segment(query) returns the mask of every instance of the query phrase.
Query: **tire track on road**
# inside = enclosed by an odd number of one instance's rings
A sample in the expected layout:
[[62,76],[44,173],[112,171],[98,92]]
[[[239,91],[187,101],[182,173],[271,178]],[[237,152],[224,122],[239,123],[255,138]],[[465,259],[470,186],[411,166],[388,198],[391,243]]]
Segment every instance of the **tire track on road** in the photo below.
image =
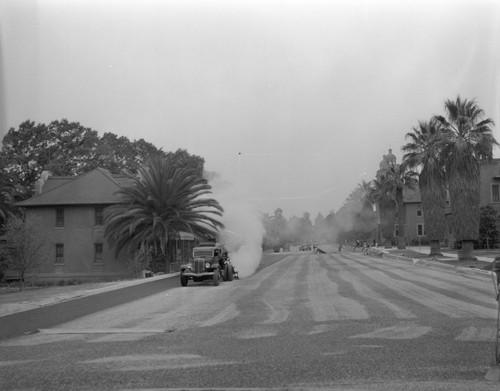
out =
[[313,318],[316,322],[321,322],[338,320],[359,319],[367,319],[370,317],[364,306],[355,300],[344,296],[339,293],[338,284],[329,278],[320,264],[318,258],[312,258],[308,264],[308,269],[306,278],[307,284],[307,294],[309,301],[308,305],[312,312]]
[[[417,281],[426,284],[421,277],[409,273],[409,277],[419,277],[413,279],[416,283],[390,277],[387,273],[391,273],[391,271],[384,271],[372,264],[370,270],[361,266],[358,270],[366,276],[374,281],[384,284],[384,286],[411,300],[416,302],[428,308],[436,311],[452,318],[472,318],[476,317],[490,319],[494,316],[494,310],[488,305],[479,305],[452,298],[436,291],[417,285]],[[348,264],[347,261],[338,259],[341,263]],[[358,264],[364,264],[358,261],[350,259]]]
[[339,270],[335,269],[333,265],[327,261],[330,260],[341,262],[338,258],[330,255],[329,259],[323,258],[325,265],[335,271],[341,279],[351,284],[356,293],[361,297],[375,302],[389,310],[396,319],[412,319],[418,317],[414,313],[394,303],[369,287],[366,283],[362,281],[352,272],[347,269],[353,269],[350,267],[344,267]]

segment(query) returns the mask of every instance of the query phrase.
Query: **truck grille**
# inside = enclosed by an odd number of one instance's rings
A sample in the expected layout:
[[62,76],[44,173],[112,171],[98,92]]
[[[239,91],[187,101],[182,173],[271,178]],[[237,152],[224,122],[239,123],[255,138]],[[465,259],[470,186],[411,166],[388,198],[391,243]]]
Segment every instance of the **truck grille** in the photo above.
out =
[[193,264],[193,268],[195,273],[201,273],[205,271],[205,265],[206,261],[204,260],[194,260]]

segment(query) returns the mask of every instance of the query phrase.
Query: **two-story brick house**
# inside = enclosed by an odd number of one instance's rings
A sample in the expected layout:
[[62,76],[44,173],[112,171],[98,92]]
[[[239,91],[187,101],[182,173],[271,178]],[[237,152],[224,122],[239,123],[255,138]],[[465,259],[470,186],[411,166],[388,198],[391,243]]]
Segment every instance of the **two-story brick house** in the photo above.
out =
[[[77,177],[56,177],[44,172],[35,187],[35,196],[17,204],[25,210],[26,220],[36,218],[45,229],[49,239],[50,252],[43,265],[27,275],[40,280],[110,280],[128,277],[130,273],[127,264],[127,255],[121,252],[116,257],[114,249],[110,249],[104,236],[104,215],[106,207],[121,201],[117,192],[122,186],[130,184],[132,180],[130,176],[112,174],[105,169],[99,168]],[[188,234],[183,233],[179,242],[174,243],[175,253],[174,257],[186,257],[194,238]],[[191,245],[185,245],[189,241]]]
[[[500,215],[500,158],[489,160],[481,160],[480,165],[480,207],[491,205]],[[405,229],[407,240],[407,244],[414,244],[421,240],[426,240],[424,219],[421,204],[420,194],[418,188],[413,191],[405,190]],[[455,241],[451,222],[453,213],[448,196],[445,207],[445,212],[448,224],[443,243],[446,246],[453,246]]]
[[104,237],[104,210],[107,206],[120,202],[119,196],[115,193],[124,184],[130,182],[130,177],[114,175],[103,169],[98,168],[78,177],[53,177],[44,173],[36,185],[35,195],[31,198],[17,204],[24,209],[26,220],[36,218],[45,229],[50,242],[48,258],[43,265],[31,273],[36,279],[65,279],[88,280],[113,279],[125,277],[129,274],[126,263],[120,257],[115,257]]

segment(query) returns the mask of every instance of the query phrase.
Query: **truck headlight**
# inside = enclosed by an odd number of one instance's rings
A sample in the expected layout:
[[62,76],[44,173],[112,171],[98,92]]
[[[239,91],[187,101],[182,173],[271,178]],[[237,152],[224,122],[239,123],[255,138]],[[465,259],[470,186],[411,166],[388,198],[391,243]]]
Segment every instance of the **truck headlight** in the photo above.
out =
[[191,263],[187,263],[186,268],[188,269],[192,269],[192,264]]
[[205,268],[208,269],[209,269],[211,265],[208,261],[205,265]]

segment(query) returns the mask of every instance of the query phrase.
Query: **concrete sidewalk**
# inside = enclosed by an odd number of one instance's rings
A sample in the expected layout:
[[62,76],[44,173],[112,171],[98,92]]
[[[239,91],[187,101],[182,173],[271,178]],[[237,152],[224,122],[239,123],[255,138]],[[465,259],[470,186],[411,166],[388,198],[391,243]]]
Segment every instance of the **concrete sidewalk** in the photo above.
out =
[[[407,249],[423,254],[429,254],[430,250],[431,249],[427,246],[408,246]],[[488,262],[493,262],[495,258],[494,254],[486,256],[485,255],[477,256],[476,254],[476,258],[481,261]],[[443,257],[450,258],[458,259],[458,255],[456,253],[452,253],[442,252],[443,256]]]
[[179,273],[168,274],[160,275],[148,278],[125,280],[108,282],[84,283],[80,285],[74,285],[34,288],[28,288],[22,291],[14,291],[10,288],[9,292],[0,292],[0,317],[6,316],[11,314],[30,310],[78,298],[90,296],[145,283],[168,278],[174,276]]
[[[471,278],[478,279],[485,281],[494,281],[495,273],[489,270],[485,270],[485,265],[491,264],[494,260],[496,255],[487,256],[483,255],[479,256],[475,255],[478,260],[468,265],[461,265],[457,263],[458,259],[458,254],[444,252],[442,256],[430,258],[428,255],[430,252],[430,248],[421,246],[411,246],[404,250],[386,249],[379,248],[378,250],[383,258],[395,261],[402,261],[417,266],[432,268],[441,270]],[[412,253],[426,255],[428,257],[412,257]],[[401,251],[400,255],[395,251]],[[478,265],[474,265],[477,261]],[[481,266],[479,262],[483,263]]]

